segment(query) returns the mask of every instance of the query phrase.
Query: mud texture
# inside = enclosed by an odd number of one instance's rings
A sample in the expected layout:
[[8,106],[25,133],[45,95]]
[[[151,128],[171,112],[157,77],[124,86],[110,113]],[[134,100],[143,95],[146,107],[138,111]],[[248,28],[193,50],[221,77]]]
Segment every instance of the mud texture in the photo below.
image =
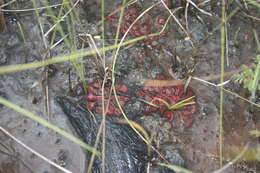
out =
[[[161,75],[170,80],[187,79],[189,75],[201,78],[206,77],[209,82],[219,84],[220,78],[213,75],[219,75],[221,69],[220,64],[221,40],[219,27],[221,22],[221,2],[217,0],[212,0],[205,4],[197,0],[193,0],[199,7],[212,15],[208,15],[189,4],[186,18],[185,13],[186,1],[176,0],[167,0],[168,7],[172,10],[183,7],[174,14],[188,33],[189,37],[171,17],[164,33],[156,37],[150,44],[140,41],[121,48],[116,63],[116,84],[126,84],[132,97],[123,109],[130,119],[139,123],[153,138],[153,146],[164,156],[164,160],[154,153],[152,158],[143,157],[147,154],[143,151],[138,163],[133,160],[126,161],[126,167],[121,164],[106,165],[107,169],[116,169],[129,170],[133,168],[137,172],[166,173],[172,171],[155,165],[159,162],[166,162],[183,167],[195,172],[208,173],[219,169],[219,89],[210,85],[192,79],[189,85],[195,93],[195,98],[198,109],[192,116],[193,124],[189,127],[174,128],[171,121],[156,112],[145,116],[141,110],[147,105],[134,93],[142,88],[146,80],[155,79],[157,75]],[[92,133],[86,133],[72,122],[75,121],[68,112],[76,109],[75,114],[82,111],[75,103],[71,108],[67,108],[64,114],[59,104],[54,101],[57,96],[85,95],[84,91],[75,94],[73,89],[81,83],[80,76],[70,61],[48,66],[4,74],[0,74],[0,96],[48,120],[59,127],[83,139],[90,138],[92,144],[98,124],[92,123],[94,127]],[[50,50],[52,45],[62,39],[61,34],[50,33],[43,41],[41,30],[45,33],[53,26],[53,22],[45,9],[41,9],[39,14],[40,26],[34,11],[2,12],[6,25],[6,29],[0,33],[0,66],[13,65],[34,62],[72,52],[63,40]],[[248,134],[249,130],[260,128],[259,107],[255,107],[237,97],[236,93],[245,98],[250,98],[250,92],[234,81],[231,75],[226,75],[225,81],[231,80],[224,87],[236,94],[224,93],[224,148],[223,165],[235,158],[248,143],[254,154],[240,159],[226,170],[227,173],[253,173],[260,172],[259,157],[259,138]],[[0,105],[0,125],[30,147],[74,173],[84,173],[87,166],[86,161],[89,157],[83,149],[58,134],[12,110]],[[242,64],[252,65],[254,57],[258,54],[253,29],[260,35],[259,9],[251,4],[245,5],[244,1],[229,1],[226,10],[227,15],[234,13],[227,22],[227,50],[225,60],[225,71],[232,72],[240,68]],[[0,132],[0,173],[57,173],[61,172],[22,147]],[[68,27],[65,20],[60,22],[64,31],[71,38],[70,32],[75,32],[73,38],[74,49],[91,49],[90,44],[84,34],[92,34],[97,47],[101,47],[102,28],[97,24],[101,18],[99,1],[89,0],[80,2],[74,9],[78,15],[79,21],[74,20]],[[104,78],[104,70],[98,56],[94,55],[79,60],[85,71],[84,77],[87,84]],[[145,17],[157,20],[157,18],[167,18],[170,14],[161,3],[148,12]],[[105,21],[105,46],[114,44],[116,31],[114,24]],[[31,1],[19,0],[2,9],[11,10],[33,8]],[[108,138],[114,139],[114,128],[120,131],[119,127],[129,132],[129,126],[119,125],[108,119]],[[105,16],[118,9],[120,0],[107,0],[105,4]],[[111,81],[112,50],[105,53],[108,78]],[[140,148],[145,147],[143,143],[131,149],[127,146],[126,152],[116,156],[118,161],[127,156],[129,151],[136,153]],[[138,1],[135,5],[142,11],[158,1]],[[115,149],[107,143],[107,150],[114,154],[106,154],[108,162],[114,157]],[[149,25],[156,31],[162,27],[154,22]],[[94,169],[99,170],[100,164],[96,159]],[[256,95],[256,103],[260,105],[259,91]],[[133,39],[134,35],[129,34],[125,40]],[[82,128],[91,123],[85,118],[88,123],[84,124],[80,122]],[[57,15],[60,7],[52,8]],[[131,139],[141,140],[131,133]],[[43,6],[42,1],[36,1],[38,6]],[[50,5],[59,2],[49,1]],[[80,102],[82,97],[74,98]],[[96,116],[98,122],[100,117]],[[120,146],[117,152],[121,150]]]

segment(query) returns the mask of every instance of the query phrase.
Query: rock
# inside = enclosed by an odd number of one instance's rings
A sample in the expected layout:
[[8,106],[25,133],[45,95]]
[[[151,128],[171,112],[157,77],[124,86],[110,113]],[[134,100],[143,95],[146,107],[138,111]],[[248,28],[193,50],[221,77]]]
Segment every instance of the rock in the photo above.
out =
[[[106,124],[106,154],[105,167],[107,173],[117,173],[121,172],[128,173],[141,173],[145,172],[145,166],[148,161],[147,156],[147,149],[146,145],[138,135],[134,132],[130,126],[120,123],[116,122],[116,120],[111,117],[107,117]],[[65,97],[58,97],[56,100],[60,105],[67,116],[70,122],[81,139],[85,141],[88,145],[94,146],[97,134],[102,118],[99,114],[94,117],[86,110],[82,106],[78,105],[71,100]],[[93,164],[92,171],[97,173],[101,172],[102,162],[100,157],[95,159]],[[87,151],[87,158],[90,158],[91,153]],[[98,146],[98,150],[101,151],[101,142]]]

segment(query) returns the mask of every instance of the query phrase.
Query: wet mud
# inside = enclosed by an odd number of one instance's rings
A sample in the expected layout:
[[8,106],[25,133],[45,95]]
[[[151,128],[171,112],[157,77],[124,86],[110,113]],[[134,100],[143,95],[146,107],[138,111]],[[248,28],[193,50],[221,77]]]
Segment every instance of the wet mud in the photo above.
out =
[[[168,163],[184,167],[194,172],[212,172],[219,169],[219,89],[192,79],[189,85],[193,90],[197,107],[196,113],[191,115],[192,123],[189,127],[182,126],[177,128],[173,125],[173,121],[161,115],[159,110],[145,115],[142,110],[147,104],[140,100],[135,91],[142,89],[146,80],[156,79],[159,74],[170,80],[186,79],[190,75],[198,77],[209,77],[220,73],[220,31],[215,29],[221,21],[221,4],[217,1],[212,1],[199,7],[211,14],[211,16],[204,14],[191,5],[188,9],[187,26],[184,9],[180,10],[176,14],[183,26],[187,29],[191,39],[186,39],[186,34],[172,18],[169,22],[164,34],[157,36],[148,42],[140,41],[123,48],[119,52],[116,67],[116,84],[125,84],[128,88],[128,94],[132,96],[125,105],[124,110],[131,120],[138,122],[152,136],[154,146],[164,157]],[[33,112],[50,121],[59,127],[83,139],[90,138],[95,138],[96,132],[88,133],[92,137],[83,136],[83,131],[79,130],[77,125],[73,123],[74,119],[55,101],[58,97],[71,95],[71,89],[77,87],[81,81],[79,76],[70,62],[56,63],[49,67],[43,67],[0,75],[0,96],[5,98],[16,104]],[[76,173],[84,173],[89,156],[82,148],[56,133],[10,109],[0,105],[0,125],[27,145],[56,163]],[[246,158],[240,160],[224,171],[229,173],[256,172],[260,171],[259,160],[259,139],[254,136],[249,135],[248,131],[259,128],[259,108],[254,107],[234,95],[224,93],[224,147],[224,164],[236,157],[247,144],[253,153]],[[26,12],[3,12],[7,30],[0,32],[0,66],[20,64],[39,61],[44,59],[46,54],[52,57],[70,52],[63,41],[53,49],[46,51],[34,12],[28,11]],[[225,63],[225,71],[232,71],[240,68],[242,64],[252,64],[252,58],[258,55],[252,28],[260,28],[259,22],[245,15],[244,7],[239,2],[232,2],[227,10],[228,15],[237,8],[241,9],[228,21],[228,58]],[[0,132],[0,173],[26,173],[30,172],[45,173],[49,172],[53,173],[60,172],[10,139]],[[129,152],[139,154],[138,147],[134,147],[123,156],[116,155],[116,161],[123,160],[127,166],[117,165],[116,162],[110,165],[106,165],[108,170],[118,169],[127,172],[144,172],[149,168],[150,173],[167,172],[173,172],[167,169],[155,165],[163,160],[155,154],[153,159],[144,153],[135,160],[124,160],[128,156]],[[78,34],[87,32],[95,36],[101,35],[101,28],[95,24],[100,20],[100,13],[97,9],[100,5],[95,1],[80,2],[75,9],[79,14],[83,28],[77,27]],[[90,84],[97,80],[102,80],[101,65],[95,61],[95,55],[82,59],[84,63],[86,84]],[[145,17],[147,21],[143,20],[155,32],[162,27],[155,22],[148,23],[148,19],[166,18],[170,15],[162,4],[152,9]],[[250,93],[240,85],[231,80],[224,88],[246,98],[250,98]],[[105,45],[113,44],[116,31],[113,23],[105,22]],[[3,9],[17,9],[32,8],[32,4],[28,1],[19,1]],[[53,25],[46,15],[46,11],[42,10],[40,16],[44,33]],[[108,0],[106,4],[105,14],[107,15],[117,8],[120,2]],[[142,11],[156,1],[139,1],[134,5]],[[182,1],[176,0],[170,8],[185,7]],[[135,38],[144,28],[128,34],[127,39]],[[111,67],[112,57],[112,52],[106,52],[108,67]],[[257,8],[250,5],[250,15],[257,16]],[[113,136],[113,128],[118,128],[113,122],[111,128],[108,124],[108,131]],[[100,171],[100,160],[96,160],[94,169]],[[212,77],[208,81],[218,84],[220,79]],[[116,152],[112,146],[108,146],[109,151],[115,153],[123,149],[119,147]],[[83,97],[73,99],[86,103]],[[121,130],[125,128],[129,133],[129,128],[119,124]],[[256,104],[260,104],[259,95],[257,92]],[[106,153],[108,161],[114,156]],[[58,41],[62,36],[57,35],[54,40]],[[96,44],[101,47],[101,41],[97,39]],[[141,149],[146,147],[140,140]],[[133,140],[139,141],[136,136],[132,135]],[[231,79],[229,74],[225,79]],[[85,94],[82,90],[81,97]],[[45,106],[48,100],[49,106]],[[196,4],[201,3],[194,0]],[[133,20],[128,18],[127,22]],[[48,73],[46,80],[46,69]],[[119,17],[115,15],[115,20]],[[83,40],[78,40],[79,44]]]

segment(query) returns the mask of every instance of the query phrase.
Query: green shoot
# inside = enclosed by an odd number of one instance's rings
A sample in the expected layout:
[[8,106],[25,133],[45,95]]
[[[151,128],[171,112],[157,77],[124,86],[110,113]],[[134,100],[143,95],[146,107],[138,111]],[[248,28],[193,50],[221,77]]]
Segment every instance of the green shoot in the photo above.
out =
[[170,106],[169,108],[170,110],[174,110],[185,106],[195,104],[195,102],[186,102],[194,98],[196,96],[191,96],[193,97],[190,97],[181,101],[177,102],[177,103]]
[[170,105],[168,102],[160,98],[154,98],[155,100],[159,100],[160,101],[164,104],[165,104],[168,109],[169,109]]
[[139,99],[142,101],[147,104],[151,106],[156,107],[158,108],[159,106],[151,102],[145,100],[143,99]]
[[[166,101],[163,99],[155,97],[157,98],[154,98],[154,100],[158,100],[164,104],[165,104],[168,110],[174,110],[190,105],[195,104],[195,102],[186,102],[194,98],[196,96],[192,96],[188,98],[187,98],[176,103],[172,105],[171,105]],[[139,99],[142,101],[147,104],[151,106],[159,108],[158,107],[160,106],[153,103],[143,99]]]
[[260,86],[259,82],[260,78],[260,55],[257,55],[256,60],[256,65],[255,69],[249,67],[245,65],[242,66],[243,70],[242,72],[233,76],[235,78],[235,82],[236,82],[243,85],[244,88],[249,90],[251,93],[251,99],[254,100],[255,100],[255,93],[260,90]]

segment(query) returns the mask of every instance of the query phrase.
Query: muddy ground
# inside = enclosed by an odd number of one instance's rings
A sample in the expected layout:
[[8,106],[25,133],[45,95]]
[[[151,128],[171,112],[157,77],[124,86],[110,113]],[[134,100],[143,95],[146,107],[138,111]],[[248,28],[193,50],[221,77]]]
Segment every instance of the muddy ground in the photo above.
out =
[[[145,80],[155,79],[158,74],[163,74],[168,79],[183,79],[194,66],[194,71],[191,75],[198,77],[209,76],[220,73],[220,31],[215,29],[221,23],[221,2],[213,0],[199,7],[212,15],[208,15],[198,10],[190,5],[188,12],[188,29],[193,46],[189,40],[185,40],[185,34],[172,18],[166,29],[166,33],[161,35],[150,44],[141,41],[121,49],[117,62],[117,82],[126,84],[130,89],[134,90],[142,86]],[[132,102],[127,108],[132,110],[127,112],[135,115],[135,120],[141,124],[149,133],[153,134],[156,147],[172,164],[182,166],[195,172],[210,172],[219,169],[218,143],[219,139],[219,89],[198,81],[192,80],[190,85],[196,96],[197,112],[192,116],[193,122],[190,127],[176,129],[171,126],[171,122],[157,112],[147,117],[138,112],[144,104],[137,100]],[[48,69],[44,67],[0,75],[0,95],[10,101],[39,115],[55,124],[59,127],[75,134],[60,107],[55,101],[56,96],[69,94],[70,86],[75,87],[79,82],[79,77],[70,61],[51,65]],[[85,155],[83,149],[60,135],[8,108],[0,105],[0,125],[23,142],[43,155],[75,173],[83,173],[85,168]],[[39,26],[33,11],[19,12],[12,12],[3,12],[7,28],[0,33],[0,66],[28,63],[43,60],[46,56],[50,58],[70,52],[63,41],[53,49],[46,51]],[[224,101],[224,164],[238,155],[245,145],[249,143],[251,148],[258,147],[258,153],[249,160],[237,162],[224,171],[226,172],[259,172],[259,139],[249,135],[248,131],[259,127],[259,109],[253,108],[248,103],[233,95],[225,92]],[[225,71],[232,71],[240,68],[242,64],[250,64],[257,53],[257,49],[252,30],[254,28],[260,28],[259,21],[251,18],[246,15],[259,17],[259,10],[250,4],[247,12],[242,1],[234,1],[228,5],[227,11],[228,15],[234,10],[239,9],[233,17],[227,22],[228,52],[228,64],[225,60]],[[1,145],[0,160],[0,173],[27,173],[31,172],[44,173],[60,172],[0,132]],[[101,35],[101,29],[96,25],[100,19],[99,4],[93,0],[80,2],[75,9],[79,15],[82,28],[76,34],[88,33],[94,36]],[[86,73],[85,76],[87,83],[91,83],[102,76],[93,56],[83,58]],[[249,92],[240,85],[231,80],[224,88],[249,99]],[[166,17],[170,15],[162,4],[156,7],[149,12],[150,17],[155,19],[159,16]],[[116,30],[113,25],[107,21],[106,26],[106,45],[112,45]],[[3,8],[10,10],[32,8],[30,1],[21,0]],[[45,10],[40,10],[40,16],[44,34],[52,25]],[[119,2],[110,0],[106,4],[106,14],[116,9]],[[147,2],[139,1],[135,4],[142,10],[156,1]],[[177,17],[185,27],[185,10],[179,10]],[[171,8],[186,7],[181,1],[172,1]],[[46,101],[46,84],[48,88],[50,115],[47,114]],[[157,166],[151,166],[149,172],[161,172]],[[107,62],[111,61],[111,52],[106,52]],[[155,20],[150,26],[156,30],[158,27]],[[209,82],[219,84],[218,78]],[[102,45],[100,40],[95,40],[98,46]],[[259,94],[255,102],[260,103]],[[50,37],[46,41],[49,47]],[[46,80],[46,69],[48,70],[48,77]],[[194,1],[197,5],[202,1]],[[75,28],[80,23],[75,22]],[[226,81],[232,78],[228,75]],[[62,37],[57,36],[56,41]],[[127,39],[134,38],[130,35]],[[37,1],[38,5],[42,4]],[[20,28],[22,27],[23,35]]]

